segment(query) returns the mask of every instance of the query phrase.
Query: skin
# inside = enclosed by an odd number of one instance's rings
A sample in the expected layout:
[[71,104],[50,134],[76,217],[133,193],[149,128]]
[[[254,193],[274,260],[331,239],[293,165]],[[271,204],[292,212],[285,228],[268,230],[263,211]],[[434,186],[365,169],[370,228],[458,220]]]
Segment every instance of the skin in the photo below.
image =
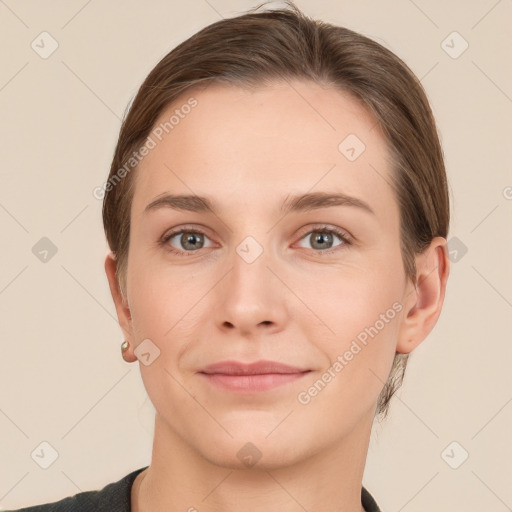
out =
[[[442,309],[449,269],[445,239],[437,236],[425,252],[416,257],[418,284],[405,278],[399,243],[399,208],[389,182],[390,169],[386,144],[371,115],[349,95],[320,85],[299,81],[247,90],[215,84],[188,92],[160,117],[166,119],[192,95],[199,104],[146,156],[138,168],[131,217],[126,299],[121,294],[115,275],[115,260],[110,252],[104,264],[123,334],[130,343],[125,360],[136,361],[134,350],[147,337],[160,349],[160,356],[140,369],[145,388],[156,410],[152,465],[139,475],[132,489],[132,510],[140,512],[177,510],[222,511],[361,511],[362,480],[377,399],[390,372],[395,352],[409,353],[423,341],[435,325]],[[205,365],[229,359],[247,362],[269,359],[312,370],[299,380],[262,392],[243,395],[220,390],[197,373]],[[307,405],[297,399],[346,351],[359,333],[376,322],[396,301],[403,307]],[[369,203],[376,215],[352,206],[338,206],[281,215],[278,209],[288,195],[317,191],[342,192]],[[144,215],[144,208],[163,193],[208,195],[218,206],[218,214],[178,211],[167,207]],[[157,242],[164,234],[183,226],[202,229],[206,236],[196,241],[194,253],[179,234],[166,243],[185,254],[178,257]],[[351,132],[365,142],[366,150],[352,163],[337,149],[340,142]],[[264,252],[250,265],[235,250],[248,235],[256,239]],[[315,234],[324,224],[350,233],[353,243],[347,246],[337,235],[322,245],[315,244]],[[248,441],[257,447],[262,457],[249,468],[236,454]]]

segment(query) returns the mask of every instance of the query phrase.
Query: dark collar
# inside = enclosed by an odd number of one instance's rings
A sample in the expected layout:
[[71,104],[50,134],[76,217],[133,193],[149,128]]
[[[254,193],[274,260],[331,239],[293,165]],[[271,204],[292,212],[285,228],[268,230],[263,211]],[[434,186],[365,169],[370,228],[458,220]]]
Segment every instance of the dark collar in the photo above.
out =
[[[128,474],[119,480],[107,485],[100,490],[95,490],[82,492],[70,497],[65,498],[60,501],[11,511],[7,512],[130,512],[131,506],[131,489],[137,475],[149,467],[147,466],[136,470]],[[363,485],[361,495],[361,502],[365,512],[381,512],[375,501]]]

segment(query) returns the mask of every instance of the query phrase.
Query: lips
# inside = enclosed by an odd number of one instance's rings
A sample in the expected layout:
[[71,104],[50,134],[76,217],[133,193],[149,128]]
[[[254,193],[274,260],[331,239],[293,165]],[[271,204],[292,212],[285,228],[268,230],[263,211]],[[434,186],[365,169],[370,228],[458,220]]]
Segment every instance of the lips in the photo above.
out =
[[268,361],[262,360],[248,364],[236,361],[223,361],[205,367],[199,373],[202,379],[224,392],[236,393],[240,393],[248,396],[270,391],[276,388],[299,381],[311,370],[288,365],[274,361]]
[[276,374],[291,374],[304,373],[309,371],[309,369],[301,368],[280,363],[275,361],[263,360],[247,364],[236,361],[224,361],[209,365],[201,369],[199,373],[212,374],[219,374],[237,376],[255,375]]

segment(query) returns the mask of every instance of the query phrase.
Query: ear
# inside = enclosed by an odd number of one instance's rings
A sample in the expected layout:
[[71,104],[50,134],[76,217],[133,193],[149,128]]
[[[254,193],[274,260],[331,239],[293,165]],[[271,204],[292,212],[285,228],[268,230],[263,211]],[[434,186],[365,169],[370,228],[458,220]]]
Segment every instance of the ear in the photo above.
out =
[[114,253],[109,251],[105,259],[105,269],[111,293],[115,306],[120,326],[121,326],[125,340],[131,341],[129,349],[124,352],[123,357],[129,362],[137,360],[136,356],[133,353],[134,345],[132,328],[131,315],[127,299],[123,297],[116,274],[117,262]]
[[450,261],[448,256],[447,241],[442,237],[435,237],[424,251],[416,257],[417,283],[410,282],[404,297],[404,316],[399,331],[396,353],[409,353],[424,340],[436,324],[442,309],[450,267]]

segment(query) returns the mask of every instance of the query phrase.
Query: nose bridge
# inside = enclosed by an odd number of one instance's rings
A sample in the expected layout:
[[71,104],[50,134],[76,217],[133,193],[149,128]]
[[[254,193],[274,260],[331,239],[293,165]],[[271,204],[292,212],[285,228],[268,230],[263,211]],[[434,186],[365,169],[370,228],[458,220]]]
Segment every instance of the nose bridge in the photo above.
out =
[[230,279],[230,283],[231,293],[237,295],[239,301],[244,301],[248,304],[264,303],[270,296],[269,289],[275,284],[270,281],[270,273],[268,266],[272,265],[269,257],[268,240],[259,235],[258,239],[252,235],[248,235],[236,246],[231,259],[232,269]]
[[247,333],[264,326],[272,326],[276,329],[282,322],[285,309],[282,285],[268,268],[274,266],[269,247],[270,236],[265,235],[263,231],[261,235],[247,235],[234,247],[230,257],[229,265],[232,270],[226,275],[225,282],[220,289],[221,296],[218,301],[217,320],[220,325],[233,327]]

